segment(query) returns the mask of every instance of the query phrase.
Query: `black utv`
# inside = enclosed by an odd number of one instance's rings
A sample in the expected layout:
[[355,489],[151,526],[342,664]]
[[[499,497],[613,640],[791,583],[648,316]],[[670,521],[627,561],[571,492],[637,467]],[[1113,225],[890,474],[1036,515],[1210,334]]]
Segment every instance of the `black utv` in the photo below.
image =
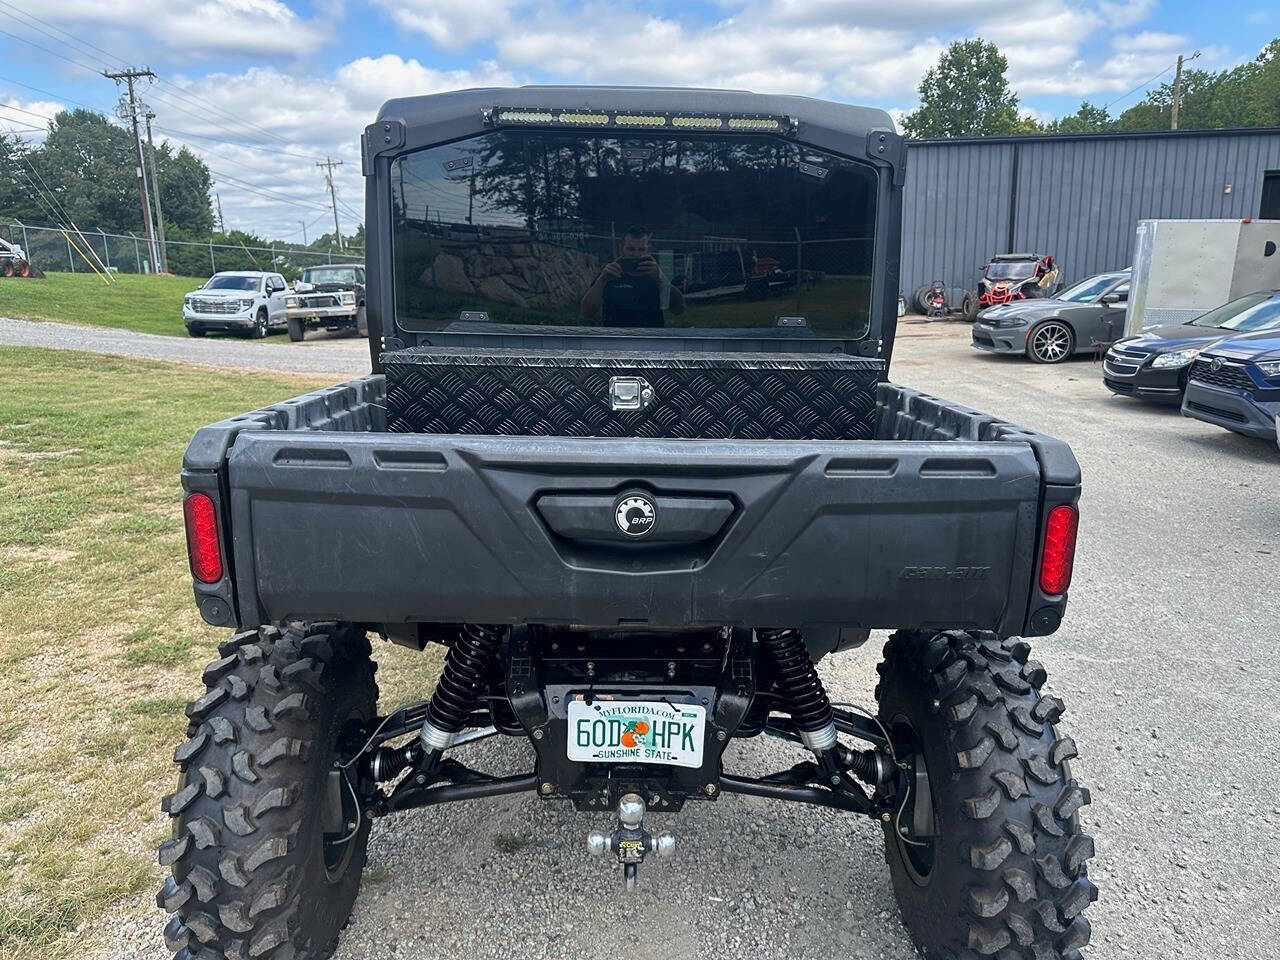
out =
[[[1069,769],[1076,746],[1055,728],[1064,710],[1024,638],[1054,634],[1064,616],[1076,537],[1080,468],[1063,442],[891,382],[905,147],[883,111],[789,97],[671,89],[527,87],[474,90],[388,102],[363,137],[371,374],[200,429],[184,456],[184,504],[196,604],[207,623],[234,630],[204,674],[207,692],[189,705],[177,790],[163,801],[175,827],[159,858],[172,871],[157,899],[173,915],[165,935],[180,958],[325,958],[356,900],[371,826],[398,811],[506,794],[576,806],[591,829],[586,851],[615,861],[627,886],[645,882],[647,860],[673,855],[677,838],[651,833],[645,817],[703,803],[734,807],[740,795],[824,806],[878,821],[905,926],[927,958],[1077,959],[1091,932],[1083,912],[1096,897],[1078,811],[1090,798]],[[442,676],[424,701],[380,713],[369,638],[446,649]],[[889,630],[872,711],[833,706],[815,666],[827,655],[853,655],[879,629]],[[526,739],[535,758],[528,772],[503,777],[465,766],[453,748],[483,735]],[[738,297],[699,296],[724,260],[743,251],[791,281]],[[791,743],[797,762],[766,777],[747,773],[760,735]]]

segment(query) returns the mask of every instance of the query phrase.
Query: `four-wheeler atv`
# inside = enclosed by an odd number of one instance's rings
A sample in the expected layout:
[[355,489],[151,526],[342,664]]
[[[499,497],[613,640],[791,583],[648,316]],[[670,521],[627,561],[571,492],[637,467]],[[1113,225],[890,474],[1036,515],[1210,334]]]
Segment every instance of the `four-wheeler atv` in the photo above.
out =
[[[174,823],[159,860],[172,871],[157,900],[172,916],[164,936],[181,959],[314,960],[330,953],[354,906],[372,825],[400,811],[515,793],[534,803],[572,803],[593,826],[585,851],[615,862],[628,888],[676,851],[673,835],[651,833],[647,817],[701,802],[741,818],[740,795],[833,808],[879,823],[904,924],[923,954],[932,959],[1077,960],[1089,937],[1091,841],[1080,828],[1089,794],[1071,774],[1076,745],[1056,729],[1064,708],[1024,639],[1054,634],[1065,612],[1076,538],[1080,469],[1065,443],[890,382],[905,151],[885,112],[806,99],[709,90],[528,87],[464,91],[388,102],[364,135],[371,374],[200,429],[183,459],[184,509],[196,603],[206,623],[235,629],[204,673],[206,692],[190,704],[177,788],[162,804]],[[787,317],[768,298],[698,301],[673,288],[680,255],[703,250],[711,227],[754,245],[774,241],[778,272],[825,268],[788,291]],[[444,671],[429,698],[391,709],[379,705],[369,635],[414,648],[444,645]],[[858,649],[888,628],[873,712],[833,705],[817,671],[822,658]],[[481,736],[521,738],[533,749],[532,769],[503,776],[465,766],[453,748]],[[741,762],[761,735],[792,745],[796,763],[762,777]],[[510,236],[433,228],[437,217],[507,227]],[[838,858],[816,859],[834,886],[846,884]],[[493,952],[517,953],[506,934]]]
[[1019,300],[1050,296],[1056,290],[1059,273],[1054,257],[1031,254],[1001,254],[993,257],[984,267],[975,296],[966,297],[966,317],[971,323],[982,309]]

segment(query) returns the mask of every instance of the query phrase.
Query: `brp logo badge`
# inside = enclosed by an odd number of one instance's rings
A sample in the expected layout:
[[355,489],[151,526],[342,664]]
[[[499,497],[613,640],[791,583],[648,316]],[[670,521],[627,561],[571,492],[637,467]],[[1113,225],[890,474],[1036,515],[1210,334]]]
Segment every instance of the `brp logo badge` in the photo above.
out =
[[656,512],[654,504],[648,497],[636,494],[624,496],[617,504],[615,510],[615,521],[620,531],[625,535],[632,538],[640,538],[649,534],[653,529],[656,519]]

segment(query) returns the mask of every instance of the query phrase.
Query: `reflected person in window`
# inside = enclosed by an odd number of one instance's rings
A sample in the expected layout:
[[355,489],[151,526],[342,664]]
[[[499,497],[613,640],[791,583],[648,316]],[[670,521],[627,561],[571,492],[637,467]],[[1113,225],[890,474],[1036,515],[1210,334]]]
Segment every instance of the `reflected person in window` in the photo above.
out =
[[[647,227],[636,225],[628,228],[622,239],[620,256],[606,265],[581,301],[580,313],[583,320],[590,321],[600,312],[603,316],[603,325],[609,327],[663,327],[662,292],[667,283],[652,252],[651,232]],[[685,307],[684,294],[677,286],[669,285],[669,310],[674,315],[683,314]]]

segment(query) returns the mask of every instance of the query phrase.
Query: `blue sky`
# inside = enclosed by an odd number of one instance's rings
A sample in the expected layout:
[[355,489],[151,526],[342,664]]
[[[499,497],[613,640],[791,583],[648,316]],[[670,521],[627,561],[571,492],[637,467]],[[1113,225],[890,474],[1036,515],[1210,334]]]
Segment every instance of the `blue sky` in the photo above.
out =
[[357,145],[359,132],[387,97],[490,84],[558,82],[725,86],[817,96],[881,106],[898,115],[914,106],[919,77],[951,40],[979,35],[998,44],[1010,60],[1010,80],[1025,110],[1043,118],[1072,112],[1083,98],[1121,110],[1139,99],[1147,82],[1167,80],[1177,55],[1202,51],[1197,65],[1219,69],[1253,57],[1270,38],[1280,35],[1280,6],[1261,0],[1207,4],[1181,0],[658,0],[605,3],[586,0],[132,0],[122,3],[85,0],[0,0],[0,125],[38,140],[43,116],[79,103],[111,114],[118,92],[95,72],[124,63],[147,64],[161,77],[143,93],[156,115],[157,135],[191,146],[211,167],[228,225],[295,240],[332,228],[318,160],[330,155],[344,163],[337,177],[344,230],[358,219],[362,204]]

